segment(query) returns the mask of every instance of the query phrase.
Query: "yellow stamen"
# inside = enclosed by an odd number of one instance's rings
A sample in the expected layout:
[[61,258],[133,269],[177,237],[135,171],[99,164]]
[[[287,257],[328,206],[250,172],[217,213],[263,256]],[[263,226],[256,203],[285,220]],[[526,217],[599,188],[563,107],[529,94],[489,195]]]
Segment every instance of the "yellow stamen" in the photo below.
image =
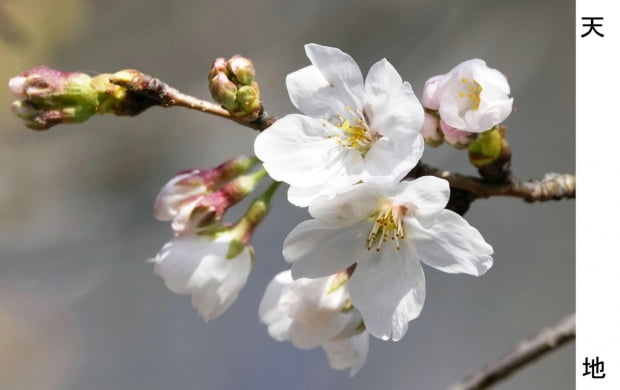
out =
[[480,84],[474,80],[470,81],[466,78],[462,78],[461,81],[464,85],[464,90],[458,92],[458,98],[466,98],[470,100],[470,109],[474,110],[478,110],[480,105],[481,100],[480,98],[480,94],[483,90]]
[[367,241],[367,249],[370,250],[375,247],[376,251],[380,251],[383,243],[387,242],[388,236],[391,240],[395,241],[396,249],[400,251],[400,245],[399,240],[405,238],[405,233],[402,222],[402,218],[406,211],[403,206],[395,207],[391,205],[387,205],[378,212],[375,218],[375,222],[369,234]]
[[336,115],[337,121],[336,126],[342,130],[337,139],[337,142],[345,148],[354,149],[358,150],[364,157],[372,145],[374,141],[373,135],[370,131],[362,113],[357,110],[352,110],[349,106],[345,109],[356,116],[352,121],[341,115]]

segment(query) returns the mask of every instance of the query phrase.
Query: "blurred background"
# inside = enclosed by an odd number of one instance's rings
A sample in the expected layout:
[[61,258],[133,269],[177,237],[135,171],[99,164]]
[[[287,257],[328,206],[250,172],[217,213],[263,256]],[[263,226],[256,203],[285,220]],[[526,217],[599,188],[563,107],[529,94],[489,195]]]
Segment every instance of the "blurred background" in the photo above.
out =
[[[222,316],[206,325],[191,306],[189,297],[172,294],[147,262],[171,236],[169,226],[152,218],[152,203],[161,186],[178,171],[192,167],[210,167],[239,154],[251,154],[255,132],[228,121],[179,108],[154,108],[135,118],[94,117],[82,125],[55,127],[41,134],[27,129],[9,113],[10,95],[7,87],[0,94],[0,249],[0,382],[2,389],[55,390],[282,389],[443,389],[514,347],[515,343],[575,311],[575,201],[528,204],[516,199],[496,198],[474,202],[466,217],[495,248],[495,265],[483,278],[445,274],[426,267],[427,300],[421,317],[412,322],[404,339],[397,343],[372,340],[366,366],[351,380],[347,371],[332,371],[322,350],[302,351],[270,339],[256,312],[265,287],[274,274],[286,268],[280,245],[288,230],[307,217],[306,211],[287,205],[284,190],[277,194],[273,211],[254,236],[257,262],[237,302]],[[525,1],[457,0],[311,1],[113,0],[0,0],[0,72],[5,84],[11,76],[42,63],[61,70],[95,73],[135,68],[158,77],[185,92],[208,99],[206,75],[213,58],[240,53],[253,59],[266,109],[278,117],[294,111],[284,85],[286,74],[309,64],[302,46],[309,41],[338,47],[355,57],[364,72],[376,61],[386,56],[420,97],[425,79],[447,71],[463,60],[479,57],[508,76],[517,110],[506,121],[515,175],[524,179],[542,177],[546,172],[575,173],[574,1]],[[571,343],[495,387],[501,390],[574,388],[575,350]],[[474,175],[465,153],[445,146],[425,151],[424,162]],[[226,218],[232,220],[245,210],[241,204]]]

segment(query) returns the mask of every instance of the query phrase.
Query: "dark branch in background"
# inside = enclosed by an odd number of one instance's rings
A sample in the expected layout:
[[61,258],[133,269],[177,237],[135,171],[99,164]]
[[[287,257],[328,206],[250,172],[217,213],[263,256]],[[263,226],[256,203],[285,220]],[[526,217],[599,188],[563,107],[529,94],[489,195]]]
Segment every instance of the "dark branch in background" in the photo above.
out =
[[498,183],[490,182],[478,177],[464,175],[436,168],[421,162],[406,176],[412,178],[428,175],[432,175],[446,179],[449,183],[452,190],[450,201],[447,207],[460,214],[464,214],[473,200],[495,196],[504,196],[520,198],[527,202],[537,202],[575,198],[576,192],[576,180],[574,175],[550,173],[540,180],[521,181],[514,177],[509,177],[503,182]]
[[576,335],[576,323],[575,314],[572,314],[555,325],[544,329],[538,334],[532,338],[522,341],[513,351],[494,362],[482,368],[481,371],[464,380],[452,386],[449,390],[482,390],[507,377],[519,369],[534,361],[545,354],[558,348],[567,342],[575,339]]

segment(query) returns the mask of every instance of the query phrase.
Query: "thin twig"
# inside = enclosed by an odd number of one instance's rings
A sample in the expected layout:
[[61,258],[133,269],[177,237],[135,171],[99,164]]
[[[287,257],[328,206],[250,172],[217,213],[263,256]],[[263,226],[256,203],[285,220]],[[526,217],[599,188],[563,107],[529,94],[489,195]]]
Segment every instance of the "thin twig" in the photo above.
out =
[[546,328],[532,338],[520,342],[513,351],[494,362],[482,368],[479,372],[460,382],[452,386],[449,390],[482,390],[507,377],[526,365],[547,353],[551,352],[567,342],[575,339],[576,335],[576,324],[575,315],[574,313],[552,327]]
[[137,71],[133,71],[131,81],[124,78],[110,78],[111,83],[125,87],[128,92],[128,97],[135,96],[138,104],[151,106],[156,105],[164,107],[177,106],[199,111],[232,120],[242,125],[261,131],[266,129],[278,119],[266,113],[262,107],[257,111],[248,116],[240,117],[236,117],[221,106],[217,104],[197,98],[181,92],[165,83],[157,78]]
[[576,192],[576,179],[574,175],[549,173],[543,179],[537,180],[521,181],[513,177],[502,183],[491,183],[480,178],[472,176],[468,176],[432,167],[424,163],[420,163],[407,175],[410,177],[418,177],[426,175],[431,175],[443,178],[449,182],[451,187],[466,191],[470,193],[476,198],[488,198],[494,196],[502,196],[517,197],[522,199],[527,202],[567,199],[575,198]]
[[[455,192],[448,207],[464,215],[472,201],[478,198],[487,198],[493,196],[509,196],[521,198],[528,202],[543,201],[575,197],[575,177],[571,175],[561,175],[551,174],[540,180],[522,182],[514,178],[509,178],[505,182],[497,183],[480,178],[456,174],[442,170],[421,163],[409,173],[409,177],[417,177],[425,175],[434,175],[448,180],[453,190],[461,190]],[[192,96],[181,92],[156,78],[138,71],[131,70],[131,79],[114,77],[110,78],[110,82],[125,87],[128,92],[128,98],[133,100],[135,104],[129,104],[130,109],[137,113],[151,106],[156,105],[166,107],[177,106],[199,111],[235,121],[240,124],[262,132],[279,118],[267,114],[262,108],[256,112],[244,117],[236,117],[219,105]]]

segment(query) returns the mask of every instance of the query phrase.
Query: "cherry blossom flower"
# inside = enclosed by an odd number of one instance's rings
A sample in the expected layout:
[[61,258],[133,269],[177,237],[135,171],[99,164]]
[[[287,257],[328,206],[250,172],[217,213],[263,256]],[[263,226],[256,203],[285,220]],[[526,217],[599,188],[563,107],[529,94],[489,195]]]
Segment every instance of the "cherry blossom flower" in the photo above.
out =
[[267,325],[269,334],[278,341],[290,340],[293,345],[302,349],[310,349],[321,346],[326,353],[331,367],[338,369],[351,368],[350,375],[355,375],[363,365],[368,354],[369,340],[368,334],[364,329],[360,313],[351,304],[347,287],[348,275],[346,271],[318,279],[300,279],[293,281],[290,271],[283,271],[275,276],[268,286],[259,306],[259,315],[261,322]]
[[292,266],[293,278],[320,278],[356,265],[348,284],[352,303],[361,312],[366,328],[373,336],[383,339],[399,340],[405,333],[409,322],[420,314],[425,298],[425,280],[420,261],[446,273],[464,273],[478,276],[484,274],[492,265],[492,249],[477,230],[468,224],[466,220],[454,212],[444,209],[449,199],[449,185],[444,179],[427,176],[390,185],[359,184],[329,199],[325,197],[317,199],[310,205],[309,212],[314,219],[300,223],[288,234],[283,247],[283,255]]
[[426,108],[439,111],[440,118],[448,125],[455,129],[472,132],[482,132],[490,129],[505,120],[511,112],[513,99],[509,97],[510,88],[506,78],[502,73],[495,69],[489,68],[482,59],[473,59],[461,63],[444,75],[438,75],[431,78],[425,83],[425,87],[422,97],[422,102]]
[[216,223],[204,229],[177,234],[168,242],[163,247],[151,261],[155,266],[155,273],[162,277],[167,287],[176,294],[191,294],[192,304],[206,321],[216,318],[224,312],[236,299],[241,289],[245,285],[253,263],[254,251],[250,243],[251,237],[254,231],[268,213],[270,201],[279,183],[273,183],[263,194],[254,200],[242,218],[231,227]]
[[286,84],[292,103],[306,115],[293,114],[283,117],[258,136],[254,146],[257,157],[261,159],[270,176],[276,180],[283,181],[291,185],[288,195],[290,203],[305,207],[313,199],[321,195],[330,195],[357,182],[390,183],[401,180],[415,165],[422,155],[424,143],[420,131],[424,116],[423,110],[409,83],[403,81],[398,73],[385,58],[371,66],[365,81],[357,64],[349,55],[336,48],[309,43],[305,47],[306,53],[312,64],[288,75]]
[[198,235],[186,235],[175,237],[163,246],[157,255],[149,261],[155,264],[155,272],[164,279],[166,286],[173,292],[179,294],[191,294],[191,301],[193,306],[206,321],[216,318],[229,308],[236,299],[240,291],[246,283],[252,265],[253,253],[251,246],[243,246],[240,252],[235,253],[235,249],[239,242],[231,231],[226,231],[212,236]]

